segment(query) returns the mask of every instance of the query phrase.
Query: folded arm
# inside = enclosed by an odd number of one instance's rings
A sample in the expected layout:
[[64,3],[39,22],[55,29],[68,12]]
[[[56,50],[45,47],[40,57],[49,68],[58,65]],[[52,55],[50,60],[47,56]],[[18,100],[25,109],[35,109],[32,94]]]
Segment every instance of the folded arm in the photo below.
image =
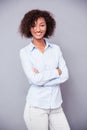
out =
[[[57,77],[52,78],[54,79],[49,79],[48,82],[45,83],[44,86],[49,86],[52,85],[50,86],[60,84],[66,81],[67,79],[68,81],[69,76],[68,69],[66,65],[66,63],[64,59],[61,51],[59,47],[58,49],[59,55],[58,64],[59,62],[58,67],[58,69],[57,69],[59,76]],[[36,69],[35,73],[39,73],[39,71],[35,68]],[[33,69],[33,71],[34,71],[34,70]]]
[[59,63],[59,67],[61,71],[62,72],[58,78],[53,78],[55,79],[51,80],[44,85],[47,86],[48,84],[48,86],[52,85],[56,85],[62,83],[64,83],[67,79],[68,81],[69,76],[68,69],[66,65],[66,63],[64,59],[61,51],[60,52]]
[[32,82],[32,84],[40,85],[44,85],[45,84],[50,80],[55,79],[53,78],[58,78],[60,76],[57,70],[57,69],[50,70],[46,70],[42,72],[37,73],[36,72],[38,72],[38,70],[35,72],[35,70],[33,69],[35,69],[32,65],[29,60],[29,58],[25,51],[24,50],[22,51],[21,49],[20,53],[20,57],[22,65],[24,71],[26,76],[27,76],[28,80]]
[[[61,69],[57,69],[58,73],[60,76],[56,78],[51,79],[47,82],[43,85],[45,86],[51,86],[63,83],[64,82],[67,80],[68,80],[69,76],[67,67],[65,62],[62,56],[60,59],[60,61],[61,61],[59,66],[60,66]],[[39,71],[35,68],[33,68],[33,70],[35,73],[39,73]],[[61,65],[61,63],[62,63],[62,64]]]

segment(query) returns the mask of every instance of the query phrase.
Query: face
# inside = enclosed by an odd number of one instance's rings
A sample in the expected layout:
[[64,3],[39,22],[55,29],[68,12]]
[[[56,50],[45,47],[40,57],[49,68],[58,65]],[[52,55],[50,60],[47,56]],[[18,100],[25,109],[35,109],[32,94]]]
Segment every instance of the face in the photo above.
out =
[[36,22],[35,20],[35,24],[34,27],[31,27],[31,30],[30,30],[33,37],[33,38],[38,40],[43,38],[46,32],[46,28],[47,28],[46,24],[45,19],[41,17],[42,18],[38,18]]

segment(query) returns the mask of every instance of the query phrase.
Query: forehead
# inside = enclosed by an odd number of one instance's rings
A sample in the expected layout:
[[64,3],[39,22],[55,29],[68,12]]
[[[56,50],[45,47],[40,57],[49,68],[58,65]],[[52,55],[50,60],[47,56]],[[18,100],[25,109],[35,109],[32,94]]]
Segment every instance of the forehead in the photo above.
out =
[[36,23],[46,23],[45,19],[43,17],[39,17],[35,22]]

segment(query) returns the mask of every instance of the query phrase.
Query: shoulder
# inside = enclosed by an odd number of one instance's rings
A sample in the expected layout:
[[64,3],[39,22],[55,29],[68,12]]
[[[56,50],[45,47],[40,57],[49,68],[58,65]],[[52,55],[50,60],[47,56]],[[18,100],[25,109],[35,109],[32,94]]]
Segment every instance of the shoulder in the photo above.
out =
[[55,51],[61,52],[61,49],[59,45],[58,44],[50,43],[50,44]]
[[19,50],[20,55],[22,53],[26,53],[24,52],[30,51],[30,44],[27,45]]
[[19,54],[20,58],[22,58],[25,57],[23,58],[27,57],[28,53],[29,55],[30,49],[30,44],[28,44],[28,45],[24,47],[19,50]]
[[52,43],[51,44],[52,46],[57,49],[60,49],[59,45]]
[[59,45],[58,44],[50,43],[50,44],[52,48],[54,53],[55,53],[59,56],[62,55],[62,51]]

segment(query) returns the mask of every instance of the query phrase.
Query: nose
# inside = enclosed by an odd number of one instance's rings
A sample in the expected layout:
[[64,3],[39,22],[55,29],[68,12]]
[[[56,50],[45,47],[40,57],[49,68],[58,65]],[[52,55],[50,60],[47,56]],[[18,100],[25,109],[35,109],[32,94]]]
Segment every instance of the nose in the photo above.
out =
[[34,27],[35,31],[40,31],[40,27],[37,25],[36,27],[35,25],[35,29]]

